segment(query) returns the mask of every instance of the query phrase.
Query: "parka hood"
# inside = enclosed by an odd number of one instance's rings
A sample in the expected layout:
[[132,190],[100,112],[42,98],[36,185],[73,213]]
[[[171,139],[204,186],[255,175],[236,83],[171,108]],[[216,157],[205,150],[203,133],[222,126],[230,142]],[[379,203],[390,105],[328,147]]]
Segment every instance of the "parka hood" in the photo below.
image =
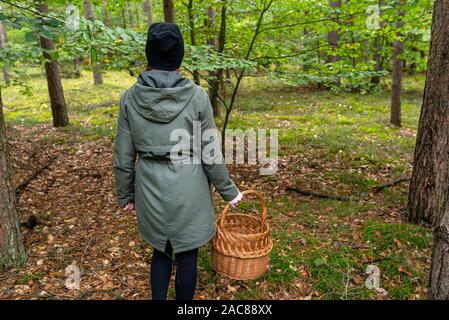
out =
[[170,122],[175,118],[187,107],[196,91],[196,86],[194,82],[181,76],[177,71],[172,71],[156,70],[154,69],[140,74],[136,82],[131,89],[132,97],[136,104],[136,108],[139,114],[146,119],[153,121],[166,123]]

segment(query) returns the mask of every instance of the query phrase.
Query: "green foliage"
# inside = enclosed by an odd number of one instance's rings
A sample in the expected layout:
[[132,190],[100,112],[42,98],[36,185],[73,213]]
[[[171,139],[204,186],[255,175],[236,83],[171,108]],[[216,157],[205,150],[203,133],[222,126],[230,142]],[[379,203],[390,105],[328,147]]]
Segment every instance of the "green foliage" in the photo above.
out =
[[[145,44],[146,40],[146,32],[118,27],[107,27],[101,20],[89,20],[83,17],[78,17],[78,23],[74,28],[73,21],[73,12],[55,12],[43,18],[34,8],[31,14],[25,10],[18,15],[2,15],[1,19],[9,25],[22,31],[22,40],[20,44],[13,43],[8,45],[0,54],[0,65],[9,66],[26,63],[32,64],[42,59],[41,50],[38,45],[39,36],[52,40],[55,45],[54,50],[48,51],[52,58],[62,63],[71,63],[75,59],[82,58],[82,64],[88,68],[100,63],[103,69],[118,70],[127,70],[133,75],[138,74],[146,68]],[[208,45],[200,45],[196,46],[186,45],[186,55],[182,66],[191,72],[195,70],[202,71],[213,71],[219,69],[239,69],[252,68],[255,63],[234,57],[227,53],[218,53]],[[26,7],[19,4],[19,8]]]
[[[184,34],[186,45],[185,69],[189,71],[211,71],[219,69],[247,69],[255,73],[263,72],[294,86],[314,84],[337,91],[350,91],[366,93],[380,90],[370,80],[376,76],[384,76],[389,73],[393,41],[400,39],[404,40],[405,48],[402,58],[406,61],[405,67],[410,73],[421,72],[426,69],[427,51],[430,40],[430,29],[432,0],[408,1],[399,8],[395,0],[385,1],[386,6],[378,7],[379,0],[343,1],[341,8],[331,9],[327,0],[299,0],[275,1],[266,13],[249,61],[244,60],[263,0],[236,0],[231,2],[208,0],[204,1],[193,1],[193,18],[195,45],[189,44],[191,28],[186,2],[175,2],[176,20]],[[144,15],[134,17],[134,23],[130,24],[125,1],[108,2],[108,8],[113,26],[108,28],[101,20],[104,15],[100,2],[93,1],[95,20],[91,21],[79,17],[79,27],[74,27],[76,14],[66,11],[64,1],[49,1],[50,13],[44,16],[38,13],[33,2],[24,1],[15,3],[11,10],[6,10],[0,15],[0,19],[9,30],[19,30],[21,34],[19,41],[10,42],[0,55],[0,64],[10,66],[17,62],[36,63],[39,58],[38,36],[49,38],[55,42],[55,49],[51,53],[52,57],[59,60],[61,64],[72,64],[73,59],[82,57],[83,67],[87,69],[101,62],[103,69],[128,70],[133,76],[146,68],[144,49],[146,38],[146,28]],[[227,6],[225,52],[219,55],[207,42],[209,38],[218,37],[220,23],[220,12],[222,4]],[[215,26],[205,26],[209,7],[214,7],[217,14]],[[328,33],[333,30],[339,33],[338,48],[331,48],[328,43]],[[159,22],[163,16],[161,3],[153,3],[153,19]],[[381,57],[381,71],[376,71],[376,53]],[[338,62],[326,63],[328,55],[338,56]],[[399,9],[408,13],[402,18],[397,15]],[[82,1],[74,1],[75,6],[82,7]],[[129,2],[134,9],[138,3]]]

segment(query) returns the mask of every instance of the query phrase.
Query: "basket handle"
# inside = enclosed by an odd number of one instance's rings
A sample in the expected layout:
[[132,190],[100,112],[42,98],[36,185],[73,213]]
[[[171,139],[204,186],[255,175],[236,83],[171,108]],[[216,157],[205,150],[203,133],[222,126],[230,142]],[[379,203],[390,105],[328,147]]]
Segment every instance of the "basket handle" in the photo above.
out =
[[[261,215],[262,221],[266,221],[266,208],[265,201],[260,193],[254,190],[246,190],[242,192],[241,191],[242,195],[254,194],[259,200],[261,209]],[[227,204],[222,214],[220,221],[220,226],[222,229],[224,225],[224,221],[227,214],[230,210],[231,208],[231,204]]]

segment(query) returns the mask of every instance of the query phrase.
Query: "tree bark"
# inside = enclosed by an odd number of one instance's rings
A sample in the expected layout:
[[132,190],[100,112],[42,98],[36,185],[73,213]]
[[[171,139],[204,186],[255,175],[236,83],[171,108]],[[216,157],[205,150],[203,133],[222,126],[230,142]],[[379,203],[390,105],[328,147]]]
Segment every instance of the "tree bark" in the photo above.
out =
[[126,9],[128,17],[129,25],[130,28],[133,28],[134,26],[134,21],[133,17],[132,10],[130,2],[127,1],[125,4]]
[[[213,113],[214,117],[219,117],[220,115],[219,101],[218,96],[220,83],[223,77],[223,69],[219,69],[216,71],[212,71],[209,73],[213,79],[211,82],[209,92],[209,98],[213,109]],[[223,54],[225,44],[226,30],[226,2],[224,2],[221,9],[221,15],[220,30],[218,40],[216,51]],[[211,7],[208,11],[208,18],[211,28],[214,27],[216,16],[215,10],[211,10]],[[217,41],[210,36],[208,43],[215,46]]]
[[163,2],[164,20],[166,22],[171,23],[175,23],[175,17],[173,0],[164,0]]
[[[6,30],[1,21],[0,24],[0,49],[2,49],[6,47]],[[10,75],[8,71],[6,66],[3,66],[2,69],[5,82],[8,85],[10,85],[11,81]],[[2,11],[2,6],[0,3],[0,14]]]
[[102,6],[103,18],[103,22],[105,26],[110,27],[112,26],[111,21],[110,13],[109,12],[108,8],[108,4],[107,0],[102,0]]
[[[45,59],[45,68],[48,88],[51,105],[51,108],[53,120],[53,125],[56,127],[61,127],[69,125],[69,120],[65,98],[57,61],[52,58],[48,51],[50,51],[54,49],[52,40],[40,36],[40,44],[43,51],[43,56]],[[44,14],[48,13],[48,6],[42,3],[38,7],[39,11]],[[43,21],[45,24],[45,19]]]
[[[83,59],[83,57],[78,57],[73,59],[73,64],[74,72],[73,77],[76,78],[80,78],[81,76],[81,63]],[[73,5],[69,0],[66,4],[66,10],[70,10],[68,9]]]
[[[311,32],[310,31],[307,27],[308,26],[304,26],[303,31],[303,39],[305,39],[305,43],[307,43],[307,39],[309,38]],[[305,61],[308,59],[304,59],[304,64],[303,62],[302,68],[303,72],[307,72],[310,70],[309,65]],[[309,15],[309,11],[306,10],[304,13],[305,20],[306,19],[308,19]]]
[[7,143],[6,130],[3,112],[3,105],[0,86],[0,267],[8,267],[22,264],[26,262],[27,256],[22,240],[20,229],[19,217],[16,206],[15,193],[11,181],[11,171],[9,151]]
[[[103,83],[103,79],[102,74],[101,65],[102,64],[97,61],[92,65],[93,72],[94,84],[97,85],[102,85]],[[90,0],[83,0],[85,18],[89,20],[94,20],[93,12],[92,7]]]
[[207,17],[205,23],[206,30],[207,44],[211,45],[212,46],[216,49],[217,49],[218,45],[216,34],[216,12],[215,7],[211,6],[208,8]]
[[[381,35],[379,34],[376,38],[374,44],[375,50],[374,57],[375,63],[376,61],[375,70],[377,72],[381,72],[382,68],[383,61],[381,53],[382,49],[382,44],[383,40]],[[379,29],[380,27],[379,33],[381,33],[384,25],[385,23],[386,22],[382,21],[383,13],[382,7],[385,6],[385,0],[379,0]],[[380,76],[373,76],[371,80],[371,83],[376,85],[381,83],[380,82]]]
[[[328,44],[330,47],[332,51],[336,51],[338,49],[339,35],[338,31],[336,30],[332,30],[328,32]],[[330,7],[335,10],[335,9],[340,8],[342,4],[340,0],[330,0],[329,3]],[[332,63],[336,62],[340,59],[338,55],[328,55],[327,58],[326,63]]]
[[140,29],[141,19],[141,12],[138,6],[134,6],[134,12],[135,22],[136,20],[135,24],[137,29]]
[[[428,296],[429,299],[434,300],[449,300],[449,220],[447,211],[445,221],[441,225],[434,230],[434,244],[432,254],[432,258],[429,282],[430,286]],[[442,2],[446,0],[441,0]]]
[[127,28],[126,19],[126,13],[124,9],[122,9],[121,8],[120,13],[122,20],[122,26],[125,30]]
[[147,17],[148,27],[153,23],[152,10],[152,9],[151,5],[150,0],[145,0],[144,3],[144,10],[146,14]]
[[[195,36],[195,24],[194,17],[193,4],[193,0],[188,0],[187,9],[188,13],[190,34],[191,45],[194,46],[196,45]],[[198,85],[200,85],[200,76],[198,70],[194,70],[193,73],[194,82]]]
[[434,8],[431,43],[427,71],[427,77],[418,129],[414,158],[414,164],[407,207],[408,221],[415,223],[422,223],[437,227],[441,221],[448,220],[449,200],[449,87],[449,16],[445,13],[449,12],[449,0],[437,0]]
[[[401,39],[400,40],[401,34],[399,30],[397,33],[397,38],[393,44],[393,51],[392,62],[393,66],[392,79],[392,89],[390,121],[390,123],[397,127],[401,127],[401,94],[402,88],[403,66],[403,60],[400,56],[403,52],[404,45]],[[406,13],[400,9],[397,14],[398,17],[397,28],[401,28],[403,25],[402,18]]]

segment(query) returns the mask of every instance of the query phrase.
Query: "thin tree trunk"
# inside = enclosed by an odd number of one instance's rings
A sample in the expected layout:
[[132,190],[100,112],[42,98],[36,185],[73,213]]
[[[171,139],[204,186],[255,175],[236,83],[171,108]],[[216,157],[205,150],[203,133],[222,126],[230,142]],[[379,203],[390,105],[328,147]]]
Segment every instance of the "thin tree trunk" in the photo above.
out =
[[153,23],[152,10],[151,4],[150,0],[145,0],[144,3],[144,10],[146,14],[147,17],[148,27]]
[[[224,150],[225,144],[225,134],[227,126],[229,122],[230,116],[232,112],[237,95],[240,84],[244,76],[245,69],[241,69],[236,78],[236,83],[233,89],[229,103],[226,106],[226,110],[225,117],[223,123],[221,132],[222,134],[222,139],[221,144],[222,150]],[[264,16],[267,12],[273,3],[273,0],[265,0],[256,24],[253,35],[246,53],[244,57],[245,60],[248,60],[252,52],[257,39],[260,33],[260,28],[261,28]],[[223,45],[224,47],[224,40]]]
[[[194,46],[196,45],[195,36],[195,25],[193,7],[193,0],[189,0],[187,6],[187,7],[189,22],[190,35],[191,45]],[[200,85],[200,76],[198,70],[194,70],[193,73],[194,82],[199,85]]]
[[139,29],[140,29],[141,18],[141,14],[140,10],[138,6],[134,6],[134,12],[136,24],[136,28]]
[[171,23],[175,23],[175,17],[173,0],[164,0],[163,2],[164,20],[166,22]]
[[407,211],[409,221],[415,223],[422,223],[437,227],[441,221],[448,218],[449,200],[449,87],[449,42],[449,16],[445,13],[449,12],[449,0],[437,0],[435,4],[433,20],[431,44],[428,62],[427,77],[418,129],[414,158],[414,165],[410,187]]
[[81,76],[81,64],[82,58],[80,57],[73,59],[74,69],[75,69],[74,76],[76,78],[80,78]]
[[126,14],[125,9],[121,9],[120,11],[122,20],[122,25],[125,30],[127,28],[126,19]]
[[[385,6],[385,0],[379,0],[379,26],[380,28],[379,33],[375,39],[374,46],[375,50],[374,55],[374,59],[376,63],[375,68],[375,72],[380,72],[382,69],[382,65],[383,61],[381,53],[382,49],[382,44],[383,40],[381,35],[383,27],[385,23],[386,22],[382,21],[383,13],[382,7]],[[376,85],[380,83],[380,76],[373,76],[371,80],[371,83]]]
[[[102,75],[101,64],[99,61],[94,61],[92,66],[93,72],[94,84],[97,85],[102,85],[103,83],[103,79]],[[93,12],[92,7],[90,0],[83,0],[85,18],[89,20],[94,20]]]
[[[81,62],[83,58],[82,57],[78,57],[73,59],[74,74],[74,78],[80,78],[81,76]],[[66,5],[66,10],[73,5],[71,2],[67,2]]]
[[132,10],[130,2],[126,2],[125,5],[128,17],[129,25],[130,28],[133,28],[134,26],[134,21],[133,17]]
[[[0,49],[2,49],[6,47],[6,30],[1,21],[0,22]],[[11,82],[11,78],[6,66],[3,66],[2,69],[5,82],[8,86]],[[2,11],[2,6],[0,3],[0,14]]]
[[11,172],[10,159],[7,141],[3,110],[3,105],[0,86],[0,267],[8,267],[22,264],[26,262],[27,256],[22,240],[20,229],[19,217],[16,206],[15,193],[11,181]]
[[[401,39],[400,40],[401,34],[399,30],[397,33],[397,38],[393,44],[393,51],[392,62],[393,66],[392,79],[392,88],[390,123],[397,127],[401,127],[401,94],[402,88],[403,66],[403,60],[400,56],[403,52],[404,45]],[[406,13],[400,9],[397,14],[398,17],[397,28],[403,27],[402,18]]]
[[112,26],[111,21],[110,13],[109,12],[108,8],[108,4],[107,0],[102,0],[102,6],[103,18],[103,22],[105,26],[110,27]]
[[[218,96],[220,83],[222,79],[223,75],[223,69],[219,69],[209,73],[212,79],[209,91],[209,98],[213,109],[213,113],[215,117],[219,117],[220,115],[219,101]],[[208,44],[215,46],[217,45],[217,52],[223,53],[224,49],[226,34],[226,2],[224,2],[221,9],[221,15],[220,30],[217,44],[217,40],[213,37],[209,35]],[[215,9],[209,7],[208,14],[208,29],[215,29],[215,25],[216,15]]]
[[[305,26],[303,29],[304,40],[305,38],[306,40],[305,42],[307,43],[307,38],[308,38],[310,34],[310,30]],[[302,68],[304,72],[308,72],[310,70],[309,65],[305,62],[302,66]],[[308,13],[307,9],[304,13],[305,18],[307,19],[309,15],[309,11]],[[305,58],[304,61],[306,60]]]
[[[305,36],[306,38],[309,34],[310,33],[306,26],[304,26],[303,31],[304,38]],[[309,15],[309,12],[306,10],[304,13],[304,17],[306,17],[306,19]]]
[[91,4],[90,0],[83,0],[84,14],[85,18],[89,20],[94,20],[92,4]]
[[[330,47],[332,51],[336,51],[338,49],[339,35],[339,34],[337,30],[332,30],[328,32],[328,44]],[[336,9],[341,7],[341,0],[330,0],[329,3],[330,7],[335,10]],[[328,55],[327,58],[326,62],[329,63],[333,63],[338,61],[340,56],[336,55],[331,54],[333,55]]]
[[[56,127],[61,127],[69,125],[69,120],[65,98],[57,61],[53,59],[48,52],[54,49],[53,42],[49,39],[40,36],[40,44],[43,51],[43,56],[45,59],[45,68],[48,88],[51,105],[51,108],[53,120],[53,125]],[[38,7],[39,11],[44,14],[48,13],[48,9],[47,5],[41,3]]]
[[205,21],[206,32],[207,44],[211,45],[212,46],[216,49],[217,49],[218,45],[216,34],[216,11],[214,7],[210,6],[207,13],[207,17]]
[[[417,69],[417,62],[415,58],[410,64],[407,69],[405,68],[405,64],[403,69],[408,71],[408,74],[413,75],[416,73]],[[419,52],[418,48],[414,46],[413,45],[410,49],[411,53],[412,51],[415,56],[416,53],[416,56]]]

